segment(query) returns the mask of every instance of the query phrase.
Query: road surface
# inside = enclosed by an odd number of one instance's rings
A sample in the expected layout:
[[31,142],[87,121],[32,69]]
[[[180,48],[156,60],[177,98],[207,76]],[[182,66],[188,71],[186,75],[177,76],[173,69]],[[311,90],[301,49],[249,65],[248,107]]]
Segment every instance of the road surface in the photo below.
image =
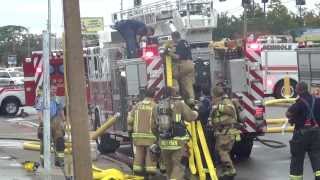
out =
[[[5,137],[13,137],[36,138],[36,125],[37,123],[35,114],[25,118],[7,118],[2,116],[0,117],[0,180],[39,180],[43,178],[38,174],[34,174],[26,173],[21,167],[20,163],[26,160],[38,160],[39,152],[27,151],[22,150],[22,141],[16,141],[1,139]],[[255,142],[251,158],[245,161],[235,162],[238,173],[236,180],[283,180],[288,179],[290,158],[289,148],[287,147],[279,149],[275,149],[267,147],[258,142]],[[266,139],[271,139],[283,142],[287,144],[292,134],[288,133],[289,134],[269,134],[264,137]],[[283,117],[285,109],[283,108],[269,108],[267,111],[267,118],[276,118]],[[304,179],[312,179],[313,175],[308,157],[306,158],[305,165],[305,175]],[[57,180],[63,179],[61,170],[55,168],[54,173],[61,176],[55,176]],[[111,166],[116,163],[110,164],[109,161],[99,159],[99,163],[104,165],[107,164]],[[122,167],[121,168],[126,169],[126,167]]]

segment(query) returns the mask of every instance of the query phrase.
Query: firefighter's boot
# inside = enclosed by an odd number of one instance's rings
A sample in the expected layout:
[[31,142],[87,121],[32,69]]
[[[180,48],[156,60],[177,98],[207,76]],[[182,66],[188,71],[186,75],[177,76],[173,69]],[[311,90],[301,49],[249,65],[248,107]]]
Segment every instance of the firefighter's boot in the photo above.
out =
[[64,153],[58,152],[57,151],[55,158],[55,166],[59,167],[63,167],[64,165]]
[[64,139],[63,137],[59,137],[59,139],[58,137],[55,144],[56,148],[55,146],[56,151],[55,158],[55,166],[59,167],[63,167],[64,165],[64,150],[65,148]]

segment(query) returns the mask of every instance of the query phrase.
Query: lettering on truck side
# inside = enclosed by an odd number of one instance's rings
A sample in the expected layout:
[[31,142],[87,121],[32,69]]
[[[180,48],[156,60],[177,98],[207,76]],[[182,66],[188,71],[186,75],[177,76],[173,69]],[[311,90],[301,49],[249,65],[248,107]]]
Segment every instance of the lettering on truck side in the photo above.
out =
[[288,44],[271,44],[273,45],[268,44],[267,45],[263,45],[262,48],[262,50],[293,50],[292,45]]

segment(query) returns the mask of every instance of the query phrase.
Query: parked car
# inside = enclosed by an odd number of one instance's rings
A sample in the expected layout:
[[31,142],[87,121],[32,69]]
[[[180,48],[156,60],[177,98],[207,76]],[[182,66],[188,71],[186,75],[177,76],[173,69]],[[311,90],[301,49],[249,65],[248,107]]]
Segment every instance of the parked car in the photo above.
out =
[[17,71],[0,70],[0,86],[17,85],[23,85],[24,83],[24,79],[23,72]]
[[[16,71],[23,72],[23,67],[9,67],[11,68],[7,68],[5,69],[9,72]],[[2,70],[1,68],[0,70]]]

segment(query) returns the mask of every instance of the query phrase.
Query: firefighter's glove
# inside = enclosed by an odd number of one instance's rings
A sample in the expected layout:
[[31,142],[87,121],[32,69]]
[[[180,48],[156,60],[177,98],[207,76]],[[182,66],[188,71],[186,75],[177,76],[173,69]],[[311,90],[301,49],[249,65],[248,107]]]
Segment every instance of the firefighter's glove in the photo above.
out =
[[157,156],[160,155],[161,151],[160,147],[158,147],[160,146],[156,144],[152,144],[149,148],[150,152],[153,154]]

